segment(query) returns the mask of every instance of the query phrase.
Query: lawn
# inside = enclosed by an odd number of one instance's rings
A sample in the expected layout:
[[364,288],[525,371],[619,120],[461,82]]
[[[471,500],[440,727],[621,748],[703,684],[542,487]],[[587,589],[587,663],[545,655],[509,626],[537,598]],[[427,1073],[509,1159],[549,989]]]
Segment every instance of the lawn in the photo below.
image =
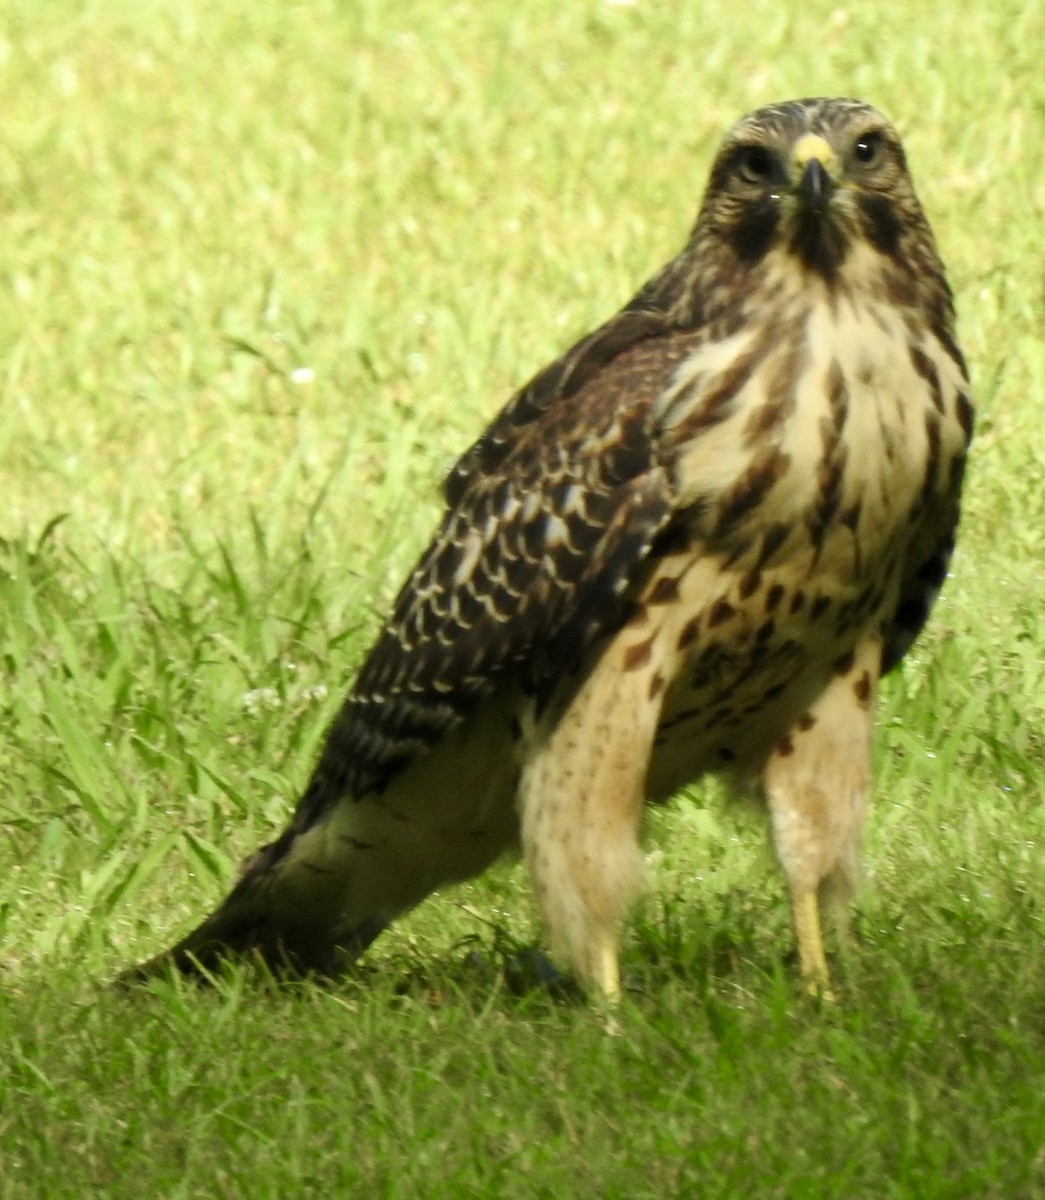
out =
[[[1038,0],[893,5],[753,0],[745,5],[478,0],[177,0],[7,0],[0,12],[0,673],[0,1197],[694,1197],[796,1200],[1034,1200],[1045,1195],[1045,445],[1041,433],[1045,386],[1045,11]],[[344,689],[435,519],[440,477],[514,387],[627,298],[686,238],[718,138],[738,115],[765,102],[810,94],[859,94],[895,118],[951,276],[980,414],[958,555],[927,633],[883,690],[857,949],[838,965],[843,999],[833,1008],[806,1001],[796,983],[783,893],[759,814],[702,785],[650,819],[648,895],[629,926],[623,961],[630,985],[612,1037],[591,1007],[524,986],[517,956],[540,937],[524,872],[512,863],[421,906],[337,986],[275,986],[237,969],[208,992],[165,980],[126,994],[108,986],[117,970],[167,944],[221,897],[243,856],[282,827]]]

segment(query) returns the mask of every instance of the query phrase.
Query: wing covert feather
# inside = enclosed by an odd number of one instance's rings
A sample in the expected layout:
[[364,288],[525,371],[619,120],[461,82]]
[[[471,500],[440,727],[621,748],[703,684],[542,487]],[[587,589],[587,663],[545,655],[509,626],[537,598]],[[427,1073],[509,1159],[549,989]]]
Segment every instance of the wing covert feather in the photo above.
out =
[[455,500],[401,592],[334,724],[309,792],[359,796],[386,783],[395,772],[458,725],[479,697],[489,692],[508,672],[544,658],[578,653],[617,622],[652,545],[674,513],[674,485],[650,438],[649,415],[655,401],[693,348],[694,333],[638,340],[589,373],[567,403],[547,403],[499,444],[500,462],[488,470],[478,442],[469,472],[460,471],[446,494]]

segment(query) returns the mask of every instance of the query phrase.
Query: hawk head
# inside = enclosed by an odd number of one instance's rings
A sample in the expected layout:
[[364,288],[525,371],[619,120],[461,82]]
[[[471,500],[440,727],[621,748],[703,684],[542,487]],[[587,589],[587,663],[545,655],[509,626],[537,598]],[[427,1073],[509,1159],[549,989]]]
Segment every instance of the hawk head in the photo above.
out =
[[953,320],[951,297],[929,227],[915,193],[898,133],[880,112],[858,100],[817,98],[791,101],[765,107],[745,116],[728,132],[714,162],[705,196],[685,250],[635,298],[634,307],[660,309],[676,327],[716,326],[721,332],[783,288],[795,291],[821,286],[831,290],[867,289],[899,306],[917,309],[936,331],[946,334]]
[[900,139],[888,121],[874,108],[855,100],[808,99],[771,106],[744,117],[730,130],[715,160],[696,231],[722,239],[742,262],[758,263],[775,248],[793,257],[808,271],[834,279],[855,245],[865,242],[887,258],[897,256],[905,229],[927,230],[908,172]]

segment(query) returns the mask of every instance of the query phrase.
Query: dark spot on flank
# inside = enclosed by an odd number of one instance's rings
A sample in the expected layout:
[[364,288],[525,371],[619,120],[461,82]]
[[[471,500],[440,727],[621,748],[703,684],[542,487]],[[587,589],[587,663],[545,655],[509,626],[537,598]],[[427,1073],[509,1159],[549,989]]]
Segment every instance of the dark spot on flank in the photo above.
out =
[[677,648],[681,650],[689,646],[698,636],[700,623],[699,618],[691,618],[683,627],[679,634]]
[[796,728],[800,731],[805,732],[812,728],[816,722],[816,718],[809,712],[804,712],[798,719],[796,723]]
[[652,653],[653,639],[652,637],[642,642],[633,644],[627,648],[624,655],[623,666],[624,670],[629,671],[637,669],[647,664],[650,660]]
[[649,689],[649,698],[653,701],[664,689],[665,683],[665,679],[662,673],[656,672],[651,679]]
[[702,514],[707,503],[699,500],[677,515],[677,519],[656,537],[650,551],[651,557],[657,559],[683,552],[689,547],[690,537],[685,518],[688,514],[695,518]]
[[733,605],[724,599],[720,599],[711,607],[708,617],[708,627],[712,628],[726,621],[735,615],[736,611]]
[[854,692],[859,702],[866,707],[870,700],[872,691],[871,681],[869,672],[864,671],[861,675],[855,682],[853,686]]
[[655,582],[646,597],[647,602],[651,605],[659,605],[668,603],[677,599],[679,595],[679,581],[677,577],[669,576],[661,576]]
[[793,595],[790,607],[790,612],[794,614],[798,613],[804,607],[806,600],[806,596],[804,592],[800,590]]
[[755,635],[755,640],[757,644],[763,644],[771,639],[775,631],[775,623],[773,619],[769,617],[757,631]]
[[922,491],[923,500],[930,496],[936,485],[940,456],[940,421],[934,412],[926,415],[926,427],[927,451],[924,481]]
[[790,737],[784,737],[776,744],[776,753],[781,757],[788,757],[794,753],[794,744]]
[[717,749],[717,755],[720,760],[724,762],[732,762],[736,760],[737,755],[732,749],[722,746]]
[[943,413],[944,409],[942,394],[938,373],[932,361],[919,346],[913,344],[908,347],[909,355],[912,365],[917,373],[928,385],[933,405],[938,412]]
[[964,377],[968,380],[968,372],[964,357],[956,343],[953,334],[940,320],[941,311],[937,308],[936,319],[932,321],[931,329],[945,351],[959,369]]
[[783,585],[776,583],[770,588],[766,596],[765,607],[766,613],[773,613],[779,605],[785,593],[785,589]]
[[959,452],[952,457],[949,470],[949,488],[955,495],[960,489],[966,467],[966,457],[963,452]]
[[819,596],[813,603],[810,612],[810,616],[813,621],[818,620],[827,610],[830,606],[831,602],[830,598],[825,596]]
[[847,675],[852,669],[855,663],[855,651],[848,651],[837,658],[832,665],[832,669],[835,674],[841,676]]
[[752,570],[745,574],[741,580],[738,589],[740,598],[746,600],[757,591],[760,585],[762,576],[760,571],[756,570]]
[[760,568],[768,564],[787,539],[790,530],[788,525],[778,522],[765,531],[756,567]]
[[973,409],[969,399],[964,392],[959,392],[956,398],[956,415],[967,441],[971,436],[973,425]]

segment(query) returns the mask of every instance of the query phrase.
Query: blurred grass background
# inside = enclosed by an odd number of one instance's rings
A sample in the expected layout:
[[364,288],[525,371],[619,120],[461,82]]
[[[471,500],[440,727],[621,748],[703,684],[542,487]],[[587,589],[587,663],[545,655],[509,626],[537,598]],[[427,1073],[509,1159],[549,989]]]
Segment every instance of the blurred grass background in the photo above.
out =
[[[1045,463],[1040,416],[1045,396],[1045,76],[1045,14],[1037,0],[993,4],[574,3],[282,2],[8,0],[0,9],[0,720],[0,1196],[429,1195],[1023,1197],[1045,1194],[1042,729],[1045,700]],[[759,817],[702,788],[651,821],[651,892],[629,935],[626,964],[636,985],[618,1039],[605,1039],[590,1012],[508,993],[495,963],[536,934],[525,878],[511,865],[426,905],[376,946],[360,981],[271,995],[238,975],[212,996],[174,988],[127,999],[96,990],[117,968],[165,943],[220,897],[240,857],[281,826],[368,639],[433,524],[441,475],[517,384],[625,300],[686,238],[718,138],[739,114],[767,102],[808,94],[860,95],[896,120],[950,273],[980,408],[959,556],[928,633],[884,693],[860,951],[839,1013],[814,1014],[792,992],[785,909]]]

